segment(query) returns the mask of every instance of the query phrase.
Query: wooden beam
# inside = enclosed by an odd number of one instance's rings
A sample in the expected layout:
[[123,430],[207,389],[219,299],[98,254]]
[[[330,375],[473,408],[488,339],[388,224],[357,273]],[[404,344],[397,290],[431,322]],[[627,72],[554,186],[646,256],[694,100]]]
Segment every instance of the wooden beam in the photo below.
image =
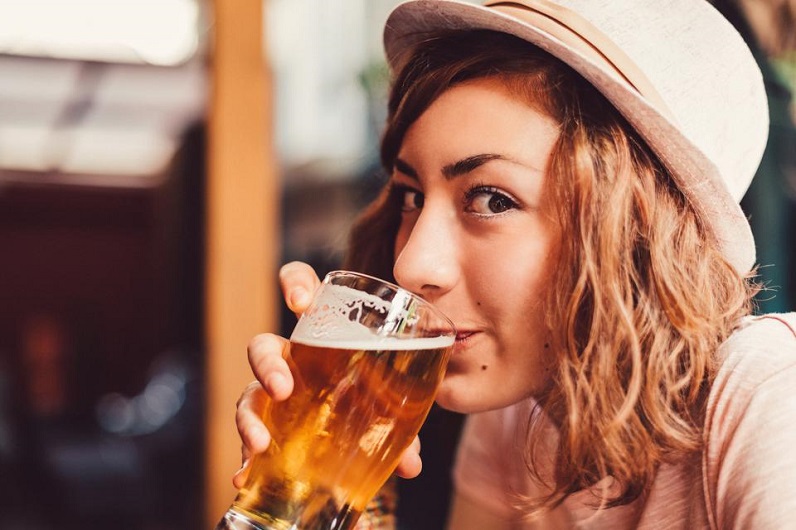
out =
[[277,237],[279,198],[276,167],[272,150],[271,111],[271,84],[263,52],[263,1],[213,0],[213,39],[210,68],[211,78],[208,155],[206,277],[206,333],[207,355],[205,513],[208,527],[216,523],[234,498],[231,476],[240,464],[240,443],[234,423],[235,403],[245,385],[253,379],[247,363],[246,344],[257,333],[278,330],[276,299],[276,266],[280,248]]

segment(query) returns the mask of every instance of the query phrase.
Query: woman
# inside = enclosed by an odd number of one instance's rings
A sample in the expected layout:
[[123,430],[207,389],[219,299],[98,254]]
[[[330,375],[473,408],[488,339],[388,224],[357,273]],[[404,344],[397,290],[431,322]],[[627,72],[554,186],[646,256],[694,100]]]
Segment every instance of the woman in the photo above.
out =
[[[437,398],[440,406],[469,414],[454,469],[455,490],[450,529],[573,528],[787,528],[796,512],[796,459],[790,450],[796,442],[796,340],[794,315],[750,318],[754,243],[738,203],[756,168],[766,140],[767,116],[761,76],[740,37],[708,4],[693,0],[527,0],[475,6],[453,1],[416,0],[397,7],[385,26],[386,53],[395,74],[381,156],[390,179],[381,196],[364,214],[352,233],[349,267],[387,278],[427,298],[453,319],[459,331],[454,355]],[[250,362],[259,381],[244,392],[236,418],[247,452],[264,450],[269,437],[257,417],[266,395],[282,400],[292,391],[292,378],[281,356],[285,339],[263,334],[250,343]],[[281,278],[288,306],[301,313],[318,278],[302,264],[283,267]],[[419,446],[405,454],[399,473],[410,477],[420,472]],[[246,466],[234,479],[240,486]]]

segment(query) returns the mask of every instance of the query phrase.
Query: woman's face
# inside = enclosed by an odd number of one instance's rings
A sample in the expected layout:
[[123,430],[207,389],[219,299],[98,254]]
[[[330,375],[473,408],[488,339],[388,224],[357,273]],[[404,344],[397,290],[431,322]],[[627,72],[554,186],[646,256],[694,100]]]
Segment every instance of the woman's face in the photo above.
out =
[[544,390],[550,380],[551,359],[544,322],[544,300],[559,235],[545,190],[546,167],[559,131],[552,119],[511,94],[498,80],[480,79],[450,89],[438,98],[406,132],[392,176],[392,187],[403,199],[402,219],[396,240],[394,273],[398,284],[431,300],[456,323],[458,334],[455,349],[436,401],[444,408],[467,413],[503,407]]

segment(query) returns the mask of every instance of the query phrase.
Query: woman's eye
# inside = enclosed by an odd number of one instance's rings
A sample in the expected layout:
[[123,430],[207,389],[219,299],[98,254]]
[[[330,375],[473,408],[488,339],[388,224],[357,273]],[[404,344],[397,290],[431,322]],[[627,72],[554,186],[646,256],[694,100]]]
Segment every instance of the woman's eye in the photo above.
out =
[[426,197],[422,192],[410,187],[399,184],[394,184],[392,188],[393,195],[401,204],[401,212],[413,212],[422,209]]
[[415,188],[401,183],[391,182],[389,191],[390,199],[393,204],[398,204],[404,213],[416,211],[422,209],[425,197],[423,193]]
[[403,212],[410,212],[421,209],[424,204],[424,194],[417,190],[407,187],[406,187],[401,190],[402,198],[402,204],[401,208]]
[[467,207],[468,211],[481,215],[493,215],[502,213],[518,207],[516,202],[508,196],[495,189],[479,187],[468,192],[466,197]]

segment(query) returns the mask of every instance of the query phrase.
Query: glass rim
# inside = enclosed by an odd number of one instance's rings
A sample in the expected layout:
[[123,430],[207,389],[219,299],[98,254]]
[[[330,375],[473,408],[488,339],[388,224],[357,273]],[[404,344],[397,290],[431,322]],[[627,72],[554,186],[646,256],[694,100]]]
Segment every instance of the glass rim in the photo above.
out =
[[421,296],[394,283],[375,276],[360,272],[342,269],[338,269],[327,272],[320,284],[322,284],[329,278],[344,276],[350,276],[357,277],[381,283],[394,291],[404,293],[413,299],[418,301],[428,308],[438,317],[448,324],[454,336],[458,335],[458,330],[451,319],[431,302]]

